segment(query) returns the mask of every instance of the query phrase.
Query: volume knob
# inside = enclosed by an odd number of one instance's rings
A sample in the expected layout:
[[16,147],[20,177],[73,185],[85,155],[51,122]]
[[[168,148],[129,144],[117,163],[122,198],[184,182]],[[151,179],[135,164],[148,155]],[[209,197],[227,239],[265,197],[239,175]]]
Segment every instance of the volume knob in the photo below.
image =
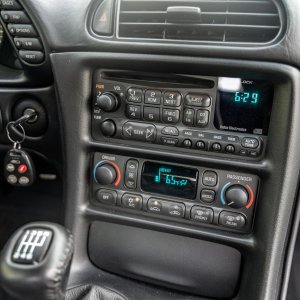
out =
[[97,99],[96,103],[99,108],[106,112],[112,112],[118,109],[119,102],[118,98],[115,94],[108,92],[103,94],[102,95],[97,97]]
[[112,184],[116,181],[117,177],[117,172],[114,166],[109,163],[106,163],[102,165],[97,167],[95,171],[95,178],[98,183],[104,185],[108,185]]

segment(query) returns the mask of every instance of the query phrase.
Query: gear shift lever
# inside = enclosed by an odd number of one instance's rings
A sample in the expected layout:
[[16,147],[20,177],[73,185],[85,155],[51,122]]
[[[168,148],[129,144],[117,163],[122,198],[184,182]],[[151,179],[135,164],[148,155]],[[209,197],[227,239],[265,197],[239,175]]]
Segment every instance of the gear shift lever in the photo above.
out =
[[0,273],[1,285],[6,292],[17,299],[36,300],[63,300],[71,261],[73,253],[73,242],[72,235],[63,227],[57,224],[45,222],[38,222],[28,224],[17,230],[9,240],[2,252],[0,260]]

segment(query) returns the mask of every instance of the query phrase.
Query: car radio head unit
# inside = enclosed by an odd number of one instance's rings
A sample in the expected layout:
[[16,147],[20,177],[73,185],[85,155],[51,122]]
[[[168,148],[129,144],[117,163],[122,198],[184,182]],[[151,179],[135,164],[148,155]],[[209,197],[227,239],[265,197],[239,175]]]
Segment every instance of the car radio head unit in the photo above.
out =
[[216,155],[257,160],[262,158],[266,144],[273,98],[273,85],[268,81],[233,78],[193,76],[181,75],[159,75],[153,76],[130,72],[97,71],[94,75],[93,96],[92,136],[96,140],[126,140],[127,143],[142,146],[146,143],[180,151],[216,156]]

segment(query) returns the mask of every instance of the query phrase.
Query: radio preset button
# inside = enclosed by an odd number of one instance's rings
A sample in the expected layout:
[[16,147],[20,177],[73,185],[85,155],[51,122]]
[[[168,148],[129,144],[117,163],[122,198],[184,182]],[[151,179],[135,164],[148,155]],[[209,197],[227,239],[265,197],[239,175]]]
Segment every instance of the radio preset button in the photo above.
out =
[[169,202],[171,203],[166,202],[168,208],[167,213],[168,215],[172,217],[183,218],[185,213],[185,205],[180,203],[175,203]]
[[141,117],[141,106],[133,105],[127,105],[126,110],[126,114],[128,118],[133,119],[140,119]]
[[190,93],[186,95],[185,100],[185,104],[190,106],[203,107],[209,107],[211,104],[211,100],[209,96],[204,94],[203,94]]
[[102,189],[101,189],[96,192],[96,199],[100,202],[104,204],[112,205],[116,205],[117,197],[117,193],[114,191]]
[[153,107],[144,107],[144,114],[143,116],[146,121],[157,122],[159,122],[160,117],[160,113],[159,108]]
[[130,88],[127,92],[127,101],[129,102],[140,103],[142,102],[143,94],[142,90],[140,89],[134,88]]
[[201,190],[200,199],[202,202],[211,203],[215,200],[215,195],[216,195],[215,191],[206,189]]
[[143,198],[139,195],[131,194],[127,194],[127,193],[122,196],[122,205],[123,207],[132,209],[139,210],[142,208]]
[[147,104],[160,105],[161,101],[161,92],[157,90],[147,90],[145,94],[145,96],[144,103]]
[[187,148],[191,148],[192,146],[192,141],[188,139],[186,139],[184,140],[182,145]]
[[245,217],[241,214],[233,213],[225,211],[222,211],[219,216],[219,224],[223,226],[232,228],[237,229],[242,229],[244,226],[246,222],[246,221]]
[[252,149],[256,149],[259,145],[259,143],[258,139],[254,138],[246,137],[242,139],[242,143],[241,143],[243,147]]
[[202,207],[198,206],[193,206],[191,210],[191,219],[195,221],[199,221],[199,222],[211,224],[213,221],[214,212],[213,211],[211,208]]
[[126,187],[130,189],[134,189],[137,187],[138,169],[138,161],[134,160],[128,160],[126,165],[125,176],[125,183]]
[[156,137],[156,128],[154,125],[142,123],[128,122],[123,125],[122,131],[123,135],[126,139],[130,139],[140,141],[144,141],[151,142],[155,141]]
[[161,200],[153,199],[149,199],[148,202],[148,206],[147,204],[148,211],[153,212],[151,213],[156,213],[160,214],[162,211],[162,202]]
[[202,179],[203,185],[213,187],[217,185],[218,177],[216,173],[212,171],[206,171],[203,173],[203,177]]
[[179,130],[175,127],[165,127],[163,128],[161,133],[165,135],[178,136],[179,134]]
[[181,105],[181,100],[182,98],[180,93],[176,92],[165,92],[164,94],[163,105],[167,106],[171,106],[176,107]]
[[163,137],[161,138],[162,144],[172,146],[176,146],[178,144],[178,140],[177,138],[173,138]]
[[194,119],[195,111],[192,109],[186,109],[184,110],[183,119],[183,123],[188,126],[192,126],[194,123]]
[[208,125],[209,121],[209,111],[207,110],[198,110],[197,113],[196,122],[196,126],[199,127],[206,127]]
[[174,124],[178,123],[180,115],[180,111],[178,110],[167,109],[163,109],[163,122],[167,123]]
[[217,143],[213,143],[211,147],[211,150],[215,152],[219,152],[223,149],[222,148],[221,144]]

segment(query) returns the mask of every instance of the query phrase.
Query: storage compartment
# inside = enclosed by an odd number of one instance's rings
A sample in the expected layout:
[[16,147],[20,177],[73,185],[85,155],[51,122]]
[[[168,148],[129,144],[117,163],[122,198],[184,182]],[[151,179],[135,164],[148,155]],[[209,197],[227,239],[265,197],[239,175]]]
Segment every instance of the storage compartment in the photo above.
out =
[[88,249],[90,258],[95,265],[105,270],[130,277],[143,280],[207,297],[220,298],[229,298],[233,297],[236,291],[240,272],[241,258],[240,252],[231,247],[215,243],[177,235],[128,226],[104,222],[94,222],[90,227]]

